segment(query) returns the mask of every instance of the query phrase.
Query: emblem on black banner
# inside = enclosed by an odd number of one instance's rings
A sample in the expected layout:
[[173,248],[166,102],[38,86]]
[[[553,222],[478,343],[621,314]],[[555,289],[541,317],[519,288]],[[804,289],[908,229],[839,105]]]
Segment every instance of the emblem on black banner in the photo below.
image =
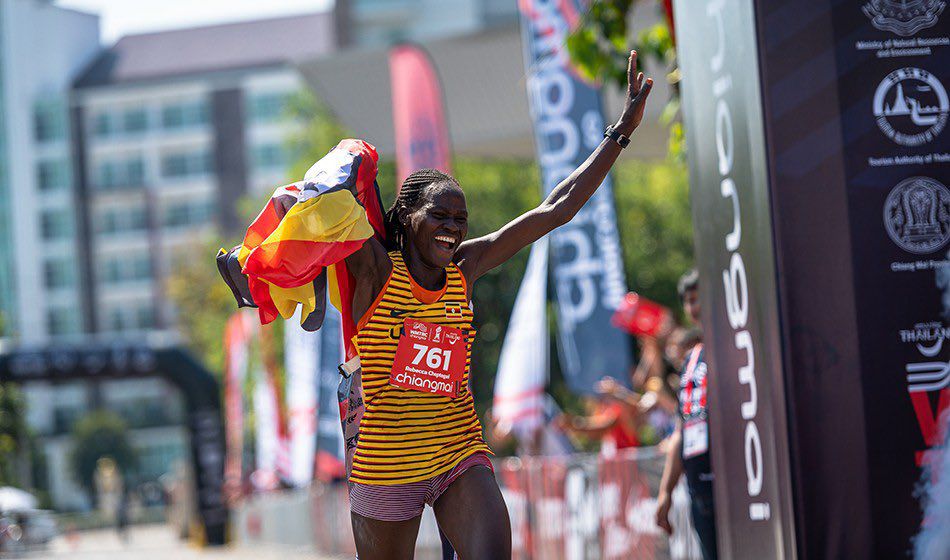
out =
[[909,36],[919,31],[936,25],[940,14],[944,10],[946,2],[942,0],[872,0],[863,6],[862,10],[871,20],[872,25],[876,28],[883,31],[889,31],[902,36]]
[[892,189],[885,202],[884,209],[884,221],[888,234],[897,245],[906,251],[921,254],[934,252],[942,248],[950,238],[950,190],[938,181],[927,177],[912,177],[901,182]]
[[876,90],[873,103],[873,112],[883,133],[896,143],[907,146],[918,146],[929,142],[936,138],[945,127],[950,109],[947,93],[943,85],[933,74],[919,68],[907,67],[892,72],[885,77]]

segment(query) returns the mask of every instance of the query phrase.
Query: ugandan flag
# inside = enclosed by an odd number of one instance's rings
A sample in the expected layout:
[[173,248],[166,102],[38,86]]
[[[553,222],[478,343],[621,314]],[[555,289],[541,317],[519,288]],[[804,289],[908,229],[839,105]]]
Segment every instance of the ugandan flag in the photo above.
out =
[[328,288],[331,301],[344,315],[344,330],[352,330],[353,321],[350,310],[353,281],[342,261],[375,234],[381,238],[384,231],[382,207],[376,182],[378,155],[374,146],[364,141],[348,139],[343,141],[310,168],[303,181],[278,188],[248,229],[242,244],[229,252],[221,250],[217,259],[219,271],[234,294],[239,306],[257,306],[262,325],[271,322],[279,316],[286,319],[292,316],[298,304],[302,305],[302,326],[308,330],[316,330],[322,325]]

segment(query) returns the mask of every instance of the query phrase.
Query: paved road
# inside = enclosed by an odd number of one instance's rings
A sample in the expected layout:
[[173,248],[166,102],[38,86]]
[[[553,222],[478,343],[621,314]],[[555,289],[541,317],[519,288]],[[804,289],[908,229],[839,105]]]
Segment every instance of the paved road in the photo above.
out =
[[301,560],[337,560],[331,557],[318,555],[310,551],[285,547],[270,547],[236,548],[232,547],[200,548],[178,540],[170,529],[163,524],[134,527],[129,533],[129,541],[123,544],[112,530],[81,532],[72,542],[64,537],[56,538],[48,552],[30,554],[29,558],[84,560]]

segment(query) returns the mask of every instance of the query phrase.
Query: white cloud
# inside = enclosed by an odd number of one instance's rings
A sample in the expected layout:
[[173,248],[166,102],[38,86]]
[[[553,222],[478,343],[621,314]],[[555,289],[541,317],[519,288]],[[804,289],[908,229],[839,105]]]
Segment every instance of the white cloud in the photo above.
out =
[[124,35],[177,28],[207,25],[327,10],[333,5],[333,0],[118,0],[57,0],[59,6],[100,14],[103,41],[108,45]]

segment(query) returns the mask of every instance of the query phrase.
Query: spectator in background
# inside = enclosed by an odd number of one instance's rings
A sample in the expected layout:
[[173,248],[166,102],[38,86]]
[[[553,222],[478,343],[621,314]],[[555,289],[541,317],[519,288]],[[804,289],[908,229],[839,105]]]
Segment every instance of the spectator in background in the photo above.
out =
[[490,407],[485,413],[485,435],[492,448],[497,449],[514,444],[517,456],[562,456],[572,454],[575,449],[566,434],[555,421],[561,414],[560,408],[551,396],[545,393],[544,397],[541,423],[524,421],[504,421],[496,417]]
[[[566,413],[559,416],[556,421],[558,426],[569,433],[599,440],[601,444],[600,451],[602,455],[609,458],[615,456],[619,450],[640,445],[638,434],[640,421],[638,408],[630,403],[601,396],[588,396],[584,398],[587,415],[581,416]],[[610,382],[617,383],[611,378]]]
[[[679,403],[679,417],[676,429],[670,439],[665,466],[657,500],[656,523],[670,535],[673,530],[669,520],[669,513],[672,503],[672,493],[684,469],[691,502],[691,513],[702,551],[704,560],[713,560],[717,558],[717,552],[712,483],[713,478],[709,454],[708,414],[706,406],[707,367],[702,343],[696,345],[687,353],[680,382]],[[679,294],[686,313],[696,325],[700,324],[700,306],[698,296],[698,273],[694,270],[682,276],[679,283]]]

